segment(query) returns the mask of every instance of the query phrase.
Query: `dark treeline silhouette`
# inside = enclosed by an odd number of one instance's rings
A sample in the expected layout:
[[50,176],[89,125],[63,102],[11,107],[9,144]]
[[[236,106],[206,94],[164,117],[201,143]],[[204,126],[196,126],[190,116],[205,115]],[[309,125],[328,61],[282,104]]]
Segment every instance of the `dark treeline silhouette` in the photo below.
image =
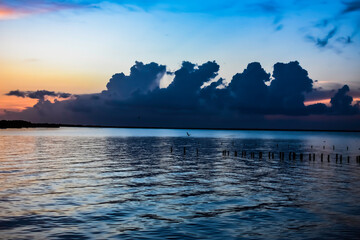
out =
[[40,123],[32,123],[27,121],[19,120],[15,120],[9,121],[5,120],[1,120],[0,123],[0,129],[13,128],[41,128],[39,127],[48,128],[58,128],[61,126],[58,124]]
[[[272,128],[204,128],[191,128],[175,127],[167,128],[169,127],[147,126],[130,126],[110,125],[112,126],[106,125],[93,125],[71,124],[61,124],[39,123],[32,123],[27,121],[19,120],[9,120],[11,121],[4,120],[0,120],[0,129],[13,128],[58,128],[63,127],[86,128],[117,128],[140,129],[173,129],[196,130],[235,130],[258,131],[302,131],[331,132],[360,132],[360,130],[336,130],[330,129],[326,130],[322,129],[294,129]],[[189,138],[192,135],[188,133]]]

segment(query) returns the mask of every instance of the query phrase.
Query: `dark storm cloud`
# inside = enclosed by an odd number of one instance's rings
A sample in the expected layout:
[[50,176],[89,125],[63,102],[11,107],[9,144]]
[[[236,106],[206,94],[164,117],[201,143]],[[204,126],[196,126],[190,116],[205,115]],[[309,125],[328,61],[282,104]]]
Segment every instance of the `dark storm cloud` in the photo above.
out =
[[252,63],[248,64],[247,68],[241,73],[238,73],[234,75],[227,89],[229,92],[229,98],[233,101],[231,101],[233,106],[241,111],[252,111],[256,112],[260,111],[264,108],[266,100],[268,97],[268,87],[264,84],[270,80],[270,74],[265,71],[257,61]]
[[172,73],[174,79],[167,88],[159,88],[159,82],[162,76],[167,73],[165,66],[154,63],[145,64],[141,62],[136,62],[128,76],[123,73],[115,74],[110,80],[105,91],[96,94],[80,95],[64,101],[57,101],[53,103],[45,100],[45,96],[64,97],[71,95],[64,93],[57,93],[45,90],[33,92],[12,91],[7,95],[35,98],[40,100],[33,108],[27,109],[20,113],[6,112],[5,119],[23,119],[38,122],[55,122],[79,124],[87,124],[131,126],[188,127],[254,127],[279,126],[266,118],[273,115],[295,117],[314,115],[333,116],[339,116],[359,113],[359,105],[352,105],[352,98],[348,94],[349,88],[345,86],[336,92],[332,92],[331,107],[319,103],[308,106],[304,106],[305,94],[316,92],[316,96],[329,96],[329,91],[323,94],[321,90],[314,91],[313,81],[297,61],[286,63],[275,63],[272,75],[266,72],[258,62],[249,63],[243,71],[234,75],[229,85],[224,84],[224,79],[218,77],[219,66],[214,60],[199,65],[184,61],[179,69]]
[[62,98],[68,98],[73,95],[69,93],[57,92],[44,90],[30,91],[25,91],[15,90],[7,93],[5,94],[8,96],[15,96],[24,98],[26,97],[34,99],[44,100],[46,96]]
[[333,114],[348,115],[359,113],[359,109],[358,106],[352,106],[353,98],[347,94],[350,90],[351,89],[347,86],[349,85],[344,85],[342,88],[338,89],[337,93],[332,97],[330,102],[331,104],[331,111]]
[[155,89],[159,87],[159,83],[166,71],[166,67],[162,65],[156,63],[152,63],[144,65],[142,62],[135,62],[135,65],[131,67],[129,76],[127,76],[123,73],[118,73],[112,76],[112,77],[107,85],[108,90],[104,92],[113,96],[117,97],[121,99],[125,99],[136,93],[139,94],[143,94]]
[[269,87],[270,96],[267,102],[272,109],[277,110],[277,112],[283,112],[289,114],[304,114],[304,107],[305,93],[311,92],[313,89],[313,80],[309,78],[307,71],[300,66],[299,62],[295,61],[294,62],[284,63],[276,63],[274,66],[273,77],[274,79],[271,83]]

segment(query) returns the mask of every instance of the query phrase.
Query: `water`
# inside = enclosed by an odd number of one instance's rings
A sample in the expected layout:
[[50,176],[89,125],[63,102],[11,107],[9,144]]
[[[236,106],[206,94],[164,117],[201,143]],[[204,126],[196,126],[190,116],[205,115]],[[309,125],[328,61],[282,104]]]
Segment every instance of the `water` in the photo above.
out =
[[[192,239],[337,239],[357,239],[360,234],[360,166],[354,158],[360,154],[360,133],[227,131],[190,130],[191,137],[186,137],[186,130],[61,128],[54,129],[0,130],[0,239],[160,239],[169,238]],[[288,152],[305,153],[304,160],[288,160]],[[319,153],[332,156],[329,163],[326,158],[321,163]],[[308,153],[316,153],[316,160],[308,161]],[[281,162],[277,154],[281,151],[285,152],[285,159]],[[335,161],[335,153],[343,156],[342,163]],[[268,151],[275,151],[275,158],[268,159]],[[229,156],[222,156],[222,150],[229,150]],[[247,150],[247,157],[241,157],[241,150]],[[255,152],[255,159],[249,159],[251,151]],[[260,151],[264,154],[262,159],[257,158]],[[233,156],[236,149],[239,156]],[[347,156],[351,157],[348,163]]]

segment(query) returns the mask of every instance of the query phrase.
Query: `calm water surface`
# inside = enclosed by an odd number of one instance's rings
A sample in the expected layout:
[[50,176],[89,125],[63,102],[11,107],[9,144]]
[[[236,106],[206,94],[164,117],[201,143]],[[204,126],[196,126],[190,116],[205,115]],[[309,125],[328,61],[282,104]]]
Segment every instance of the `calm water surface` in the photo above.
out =
[[[277,132],[273,131],[225,131],[191,130],[189,138],[184,130],[59,128],[55,129],[0,130],[0,239],[161,239],[165,238],[200,239],[358,239],[360,235],[360,165],[355,159],[360,153],[360,133]],[[305,153],[304,160],[288,160],[288,152]],[[335,153],[343,156],[342,163],[335,161]],[[281,162],[278,155],[280,151],[285,152],[285,159]],[[316,160],[309,161],[308,153],[316,154]],[[268,151],[274,152],[274,158],[268,159]],[[229,151],[229,156],[222,156],[223,149]],[[240,157],[243,150],[247,150],[247,157]],[[255,159],[250,159],[250,152],[255,152]],[[324,162],[320,161],[320,153],[325,155]],[[263,158],[259,160],[259,151],[263,152]],[[233,152],[238,150],[238,157]],[[326,161],[330,154],[330,162]]]

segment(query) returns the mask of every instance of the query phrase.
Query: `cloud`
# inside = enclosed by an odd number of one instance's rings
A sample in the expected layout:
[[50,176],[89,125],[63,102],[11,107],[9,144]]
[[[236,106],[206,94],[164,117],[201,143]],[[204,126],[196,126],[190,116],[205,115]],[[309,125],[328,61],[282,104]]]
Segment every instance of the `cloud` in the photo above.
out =
[[[309,29],[316,32],[314,36],[309,34],[305,37],[309,40],[315,43],[317,47],[322,48],[326,47],[334,50],[337,52],[341,52],[339,49],[350,44],[354,43],[354,38],[357,34],[359,30],[358,18],[353,16],[349,16],[351,13],[360,12],[360,1],[341,1],[342,6],[343,4],[343,9],[336,12],[336,14],[328,18],[323,19],[319,21],[313,26]],[[324,34],[325,32],[326,36],[322,38],[317,36]]]
[[30,91],[25,91],[15,90],[7,93],[4,95],[11,96],[15,96],[24,98],[26,97],[34,99],[39,99],[40,101],[44,101],[46,96],[52,97],[63,98],[68,98],[72,96],[72,94],[68,93],[61,92],[57,92],[44,90]]
[[333,38],[337,31],[337,28],[333,28],[333,29],[329,31],[325,37],[321,39],[319,37],[316,41],[317,46],[322,47],[326,47],[324,46],[328,45],[330,39]]
[[332,97],[330,102],[331,104],[331,113],[333,114],[346,115],[350,115],[354,114],[359,113],[359,109],[357,105],[353,106],[351,105],[353,100],[353,98],[347,94],[350,90],[351,89],[347,86],[349,85],[344,85],[342,88],[338,89],[337,93]]
[[153,90],[159,88],[160,80],[164,75],[166,71],[166,67],[162,65],[156,63],[152,63],[144,65],[142,62],[135,62],[135,64],[130,70],[130,74],[131,75],[127,76],[123,73],[118,73],[112,76],[112,77],[107,85],[107,91],[103,92],[105,93],[121,99],[125,99],[129,97],[134,94],[143,94]]
[[61,11],[61,10],[74,9],[93,7],[96,2],[84,1],[70,1],[72,0],[65,1],[31,0],[2,0],[0,3],[0,20],[14,19],[30,15],[40,14],[45,13]]
[[[128,76],[123,73],[115,74],[110,80],[105,91],[95,94],[81,95],[62,101],[49,102],[44,96],[63,97],[70,96],[66,93],[58,93],[44,90],[32,92],[26,91],[11,91],[7,95],[40,99],[38,103],[33,107],[18,113],[6,111],[5,119],[21,119],[40,122],[129,126],[182,127],[279,127],[274,118],[269,120],[269,116],[280,116],[280,119],[291,119],[288,124],[294,124],[294,116],[300,119],[314,115],[324,118],[323,116],[342,116],[359,114],[359,105],[353,105],[352,98],[348,94],[350,88],[346,85],[336,92],[332,92],[331,106],[319,103],[308,106],[304,106],[305,94],[316,92],[316,96],[328,96],[331,92],[319,90],[315,91],[313,87],[313,81],[309,76],[307,71],[301,67],[299,62],[295,61],[287,63],[276,63],[272,74],[266,72],[258,62],[249,63],[243,71],[234,75],[230,83],[225,86],[223,78],[217,78],[220,67],[215,61],[209,61],[199,65],[190,62],[184,61],[179,69],[172,73],[174,78],[167,88],[159,88],[160,79],[167,73],[166,66],[155,63],[149,63],[135,62]],[[284,129],[293,126],[284,124]]]
[[313,80],[309,78],[307,71],[300,66],[299,62],[295,61],[294,62],[284,63],[276,63],[274,66],[273,77],[274,79],[271,83],[269,87],[270,96],[267,102],[270,104],[270,108],[277,109],[278,112],[285,112],[289,114],[304,114],[304,105],[305,95],[303,94],[313,91]]
[[345,14],[353,12],[360,11],[360,1],[351,1],[349,2],[343,2],[344,6],[345,4],[345,8],[342,12],[342,14]]
[[228,87],[226,88],[229,92],[229,97],[231,100],[232,107],[237,109],[242,112],[242,111],[249,112],[247,111],[257,112],[264,108],[264,104],[268,97],[268,88],[264,83],[270,81],[270,74],[265,71],[257,61],[252,63],[248,64],[247,68],[241,73],[238,73],[234,75]]

